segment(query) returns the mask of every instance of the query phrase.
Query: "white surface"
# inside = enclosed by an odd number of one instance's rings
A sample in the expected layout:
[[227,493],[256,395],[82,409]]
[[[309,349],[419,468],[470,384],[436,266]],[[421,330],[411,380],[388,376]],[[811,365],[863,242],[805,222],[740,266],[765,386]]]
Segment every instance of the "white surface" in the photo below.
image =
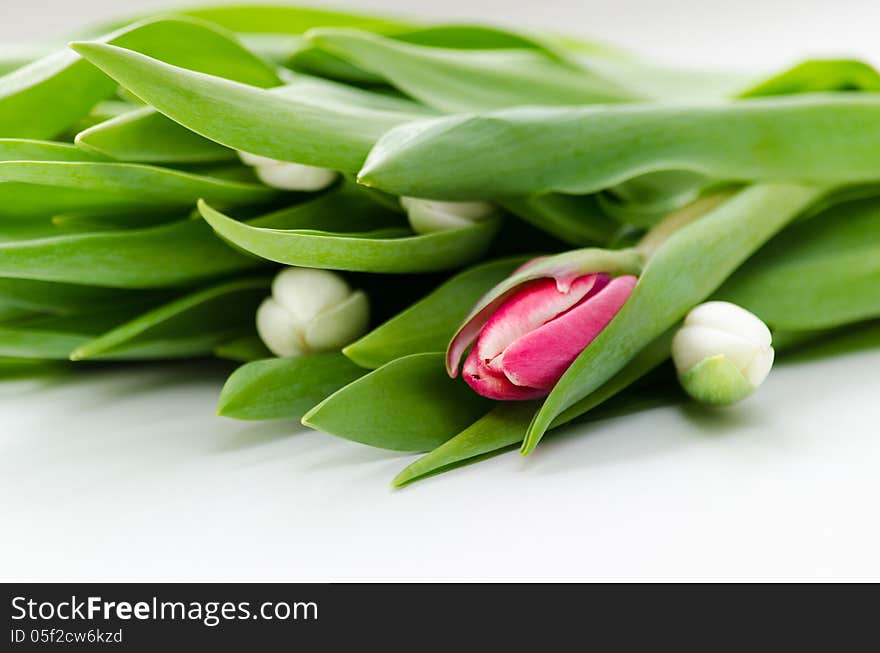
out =
[[[528,460],[511,453],[392,493],[387,482],[412,458],[378,451],[285,424],[245,424],[212,417],[226,367],[222,365],[160,365],[88,371],[56,379],[0,382],[0,580],[557,580],[880,579],[880,525],[877,518],[880,470],[880,350],[816,362],[778,365],[758,394],[743,404],[719,414],[670,407],[572,429],[548,440]],[[698,52],[702,61],[735,63],[740,54],[750,63],[788,61],[800,50],[876,55],[876,2],[636,2],[544,2],[513,8],[510,2],[427,2],[453,19],[471,15],[562,26],[683,60]],[[0,37],[31,33],[44,24],[47,36],[73,27],[71,16],[96,18],[121,5],[111,0],[4,1]],[[371,2],[375,8],[406,4],[415,13],[421,3]]]

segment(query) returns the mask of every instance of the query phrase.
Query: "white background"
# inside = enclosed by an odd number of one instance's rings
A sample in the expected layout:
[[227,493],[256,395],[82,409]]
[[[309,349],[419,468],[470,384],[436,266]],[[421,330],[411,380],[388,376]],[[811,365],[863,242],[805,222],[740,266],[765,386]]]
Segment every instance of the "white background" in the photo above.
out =
[[[414,580],[880,580],[880,427],[880,349],[835,358],[779,364],[756,397],[720,413],[669,407],[577,427],[547,441],[528,460],[509,454],[392,492],[387,483],[412,457],[374,450],[284,423],[248,424],[213,417],[216,397],[228,368],[221,364],[172,364],[84,371],[37,381],[0,381],[0,580],[244,580],[271,581]],[[404,7],[412,14],[456,19],[477,18],[591,34],[670,61],[738,68],[776,69],[804,55],[858,55],[880,63],[877,2],[649,0],[514,2],[482,0],[432,2],[378,1],[349,4],[359,9]],[[84,22],[169,3],[108,0],[2,0],[1,39],[61,37]]]

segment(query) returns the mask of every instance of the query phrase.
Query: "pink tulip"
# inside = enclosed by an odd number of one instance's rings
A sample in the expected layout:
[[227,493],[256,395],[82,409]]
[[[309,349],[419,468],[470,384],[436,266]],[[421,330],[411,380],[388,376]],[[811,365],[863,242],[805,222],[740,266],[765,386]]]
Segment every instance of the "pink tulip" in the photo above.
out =
[[561,284],[556,278],[543,278],[527,282],[514,290],[495,308],[482,327],[473,323],[453,343],[451,349],[455,367],[450,371],[455,377],[461,354],[471,342],[476,341],[463,366],[462,373],[464,380],[479,394],[495,400],[528,400],[546,396],[578,355],[598,336],[626,302],[637,281],[635,276],[629,275],[612,278],[608,273],[585,274]]

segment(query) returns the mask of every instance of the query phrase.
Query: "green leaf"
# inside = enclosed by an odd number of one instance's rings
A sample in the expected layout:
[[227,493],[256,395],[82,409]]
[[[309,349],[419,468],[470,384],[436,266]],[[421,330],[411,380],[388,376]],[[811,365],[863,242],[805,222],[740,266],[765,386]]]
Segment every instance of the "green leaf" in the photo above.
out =
[[80,360],[111,357],[116,359],[163,358],[177,358],[210,354],[217,345],[233,337],[253,331],[254,315],[259,304],[268,294],[271,281],[268,277],[232,281],[190,294],[153,309],[77,347],[70,355],[71,360]]
[[293,70],[353,84],[368,85],[380,85],[386,82],[380,75],[363,70],[343,59],[321,50],[313,46],[304,38],[299,38],[299,44],[291,53],[286,65]]
[[274,229],[257,227],[237,221],[217,211],[204,202],[199,202],[199,211],[220,237],[243,250],[265,259],[288,265],[341,270],[386,273],[412,273],[438,271],[457,267],[477,259],[486,252],[500,225],[499,219],[489,219],[464,228],[415,236],[408,228],[370,228],[365,223],[359,231],[343,231],[337,232],[309,229]]
[[251,334],[223,342],[214,349],[214,354],[216,357],[240,362],[249,362],[273,356],[258,335]]
[[[532,401],[500,403],[488,413],[439,447],[408,466],[393,480],[392,486],[399,487],[421,478],[448,470],[466,461],[471,461],[505,451],[523,441],[530,423],[540,403]],[[670,330],[643,350],[618,373],[589,396],[579,401],[554,420],[550,428],[557,428],[587,413],[618,394],[661,364],[669,355],[672,334]]]
[[180,68],[132,51],[100,43],[74,43],[71,47],[159,111],[198,134],[229,147],[273,158],[352,172],[359,168],[369,150],[380,135],[392,127],[415,117],[397,112],[322,106],[289,97],[283,93],[273,92]]
[[438,112],[414,101],[395,94],[370,91],[309,75],[296,74],[283,86],[271,90],[273,94],[322,107],[356,110],[361,109],[410,115],[435,116]]
[[106,211],[123,209],[127,210],[148,211],[160,208],[183,208],[194,204],[201,197],[220,204],[231,205],[265,202],[277,196],[278,192],[259,184],[242,182],[141,164],[82,161],[0,161],[0,217],[25,217],[44,216],[59,212],[94,210]]
[[508,402],[500,403],[488,413],[456,435],[409,465],[392,480],[392,487],[401,487],[419,479],[448,470],[466,461],[475,461],[489,455],[503,452],[522,442],[529,424],[538,406],[534,402]]
[[132,162],[180,164],[230,161],[237,159],[234,151],[198,135],[158,113],[150,107],[144,107],[100,123],[77,134],[75,140],[79,147],[118,160]]
[[12,138],[0,138],[0,162],[13,161],[79,162],[94,162],[107,161],[106,157],[99,154],[86,152],[69,143]]
[[621,225],[605,213],[599,204],[596,196],[585,196],[554,194],[547,194],[528,197],[502,199],[500,203],[504,208],[533,225],[551,234],[566,243],[577,246],[598,245],[605,245],[614,237]]
[[524,454],[533,450],[554,420],[577,402],[588,396],[626,365],[644,347],[683,318],[688,310],[711,295],[740,264],[788,223],[819,199],[823,191],[812,187],[793,185],[758,185],[743,190],[695,221],[675,231],[651,256],[632,294],[613,320],[571,365],[547,398],[531,424],[522,449]]
[[306,426],[371,446],[400,451],[421,451],[430,450],[452,437],[488,410],[490,402],[477,395],[464,384],[450,379],[445,373],[442,353],[427,353],[399,358],[344,387],[310,410],[302,421]]
[[701,175],[685,171],[670,170],[651,173],[633,178],[598,195],[597,203],[601,209],[620,223],[648,227],[652,226],[667,214],[689,204],[698,198],[700,194],[719,182],[709,181]]
[[[216,237],[210,226],[201,219],[186,219],[161,226],[112,232],[76,234],[0,243],[0,276],[93,285],[115,288],[156,288],[188,285],[267,265],[265,261],[235,250]],[[390,215],[368,199],[365,192],[344,186],[330,190],[314,199],[248,221],[252,226],[280,229],[314,229],[323,225],[332,228],[359,220],[369,221],[372,215],[385,216]]]
[[477,115],[464,115],[413,122],[387,132],[376,145],[358,176],[360,182],[398,195],[461,200],[556,192],[584,194],[614,186],[641,174],[677,168],[728,180],[781,180],[840,183],[876,180],[880,166],[880,146],[865,135],[880,133],[880,96],[874,94],[830,93],[688,105],[636,104],[591,107],[545,108],[525,107]]
[[101,307],[94,311],[78,314],[47,317],[43,316],[11,325],[0,327],[0,356],[28,359],[51,360],[68,360],[72,351],[98,334],[138,314],[149,304],[142,302],[129,302],[124,306]]
[[782,348],[786,360],[800,361],[817,359],[830,356],[836,356],[880,348],[880,321],[874,320],[836,328],[796,332],[773,331],[773,344],[778,354]]
[[506,30],[482,25],[455,24],[429,26],[419,29],[394,33],[390,36],[395,40],[427,47],[472,50],[493,50],[528,49],[538,51],[552,58],[560,59],[559,55],[546,44],[532,37]]
[[419,301],[344,349],[343,353],[360,366],[371,368],[377,368],[395,359],[412,354],[444,350],[455,331],[473,305],[489,290],[508,276],[520,265],[526,261],[527,257],[516,257],[489,262],[475,266],[456,275]]
[[[99,101],[113,94],[115,83],[93,66],[72,52],[65,50],[37,60],[0,78],[0,135],[33,138],[51,138],[78,121]],[[133,24],[102,38],[105,41],[148,53],[183,67],[245,81],[253,80],[254,66],[262,65],[265,85],[270,86],[278,83],[273,69],[250,53],[233,39],[204,22],[191,19],[155,19]]]
[[876,198],[840,204],[788,228],[765,246],[719,289],[716,297],[744,306],[776,329],[793,330],[825,329],[857,321],[880,316],[880,203]]
[[18,326],[0,326],[0,356],[15,358],[50,360],[67,360],[71,351],[88,339],[88,336],[80,334],[37,329],[29,329]]
[[361,377],[366,372],[337,352],[309,354],[293,358],[272,358],[250,362],[237,369],[228,379],[220,395],[218,410],[219,415],[244,420],[299,419],[314,406],[338,390]]
[[260,262],[238,253],[216,238],[208,225],[201,221],[185,220],[162,226],[119,232],[77,234],[23,241],[0,243],[0,275],[14,278],[76,283],[114,288],[151,288],[183,285],[259,266]]
[[564,105],[634,100],[633,96],[610,80],[601,78],[558,60],[535,48],[469,50],[465,49],[433,47],[406,42],[352,29],[317,29],[306,34],[309,41],[317,47],[349,61],[359,67],[382,76],[400,90],[428,105],[447,112],[489,110],[525,104]]
[[248,33],[270,33],[301,34],[315,27],[328,26],[353,27],[381,32],[391,32],[411,29],[413,23],[400,21],[396,18],[327,10],[310,7],[302,7],[278,5],[245,5],[224,5],[183,9],[178,13],[212,22],[237,32]]
[[742,93],[740,97],[752,97],[830,91],[862,91],[875,92],[880,91],[880,73],[870,65],[856,60],[810,60],[799,64],[763,81]]
[[[63,283],[59,283],[21,279],[0,278],[0,300],[5,304],[32,311],[63,314],[84,312],[103,306],[114,306],[131,299],[132,295],[127,291]],[[140,296],[161,298],[162,294],[142,292]]]

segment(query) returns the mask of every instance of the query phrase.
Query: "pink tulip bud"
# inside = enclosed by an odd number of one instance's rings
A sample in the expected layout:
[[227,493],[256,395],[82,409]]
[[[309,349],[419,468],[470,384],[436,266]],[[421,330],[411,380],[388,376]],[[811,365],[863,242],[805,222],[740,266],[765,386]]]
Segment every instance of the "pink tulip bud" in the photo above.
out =
[[487,318],[481,328],[478,320],[465,325],[450,347],[455,365],[451,372],[455,377],[461,354],[471,342],[476,341],[463,366],[462,373],[464,380],[479,394],[495,400],[528,400],[546,396],[578,355],[593,341],[614,317],[627,300],[637,281],[636,276],[628,275],[613,278],[606,273],[594,273],[566,279],[543,278],[526,282],[508,294]]

